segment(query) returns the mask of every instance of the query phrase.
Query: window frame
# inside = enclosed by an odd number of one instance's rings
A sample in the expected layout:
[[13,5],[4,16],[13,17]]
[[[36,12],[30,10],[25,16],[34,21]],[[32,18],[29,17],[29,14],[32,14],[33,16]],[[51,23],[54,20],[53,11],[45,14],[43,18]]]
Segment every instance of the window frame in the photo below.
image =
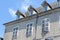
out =
[[13,39],[17,39],[18,27],[14,27],[13,30],[13,36],[12,34],[13,38]]
[[[28,37],[32,35],[33,33],[33,22],[31,22],[27,24],[26,27],[26,37]],[[27,34],[27,29],[27,25],[29,25],[32,24],[32,30],[31,28],[31,33],[28,32],[30,34]],[[29,32],[30,30],[28,27]],[[30,25],[29,28],[30,26],[31,27]]]
[[[48,27],[48,31],[50,31],[50,18],[49,18],[45,18],[41,20],[41,23],[42,30],[44,30],[43,25],[44,24],[44,27]],[[45,21],[48,19],[49,19],[49,22],[47,22]],[[43,23],[42,22],[43,20],[45,22],[47,23]],[[45,25],[48,23],[48,26]]]

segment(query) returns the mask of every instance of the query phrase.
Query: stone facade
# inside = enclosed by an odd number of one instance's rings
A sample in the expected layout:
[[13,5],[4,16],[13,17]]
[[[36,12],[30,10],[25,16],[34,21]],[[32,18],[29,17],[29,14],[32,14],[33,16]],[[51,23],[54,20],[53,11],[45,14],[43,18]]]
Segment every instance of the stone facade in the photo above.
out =
[[[16,20],[15,20],[11,22],[10,22],[3,24],[7,27],[5,27],[5,31],[4,40],[34,40],[35,36],[36,36],[36,40],[47,40],[49,38],[53,38],[49,40],[60,40],[60,28],[59,21],[60,11],[60,7],[57,8],[54,8],[54,9],[42,12],[38,13],[38,19],[37,28],[37,32],[35,29],[36,23],[36,18],[37,14],[34,14],[34,15],[23,18]],[[42,24],[41,26],[42,22],[41,24],[42,19],[46,19],[44,18],[49,18],[50,20],[50,29],[48,30],[51,30],[47,32],[44,36],[43,38],[42,34]],[[27,24],[29,24],[30,23],[34,24],[32,26],[33,28],[31,36],[27,37],[26,36],[26,30]],[[15,39],[13,39],[13,29],[16,27],[18,27],[17,36],[17,38]],[[36,31],[36,35],[35,35],[35,31]]]

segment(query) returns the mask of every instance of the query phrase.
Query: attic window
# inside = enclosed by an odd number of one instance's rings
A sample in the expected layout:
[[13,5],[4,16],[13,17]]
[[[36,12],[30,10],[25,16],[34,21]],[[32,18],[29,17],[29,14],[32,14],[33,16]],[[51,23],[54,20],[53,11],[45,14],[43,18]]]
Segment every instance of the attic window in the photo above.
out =
[[24,18],[25,18],[25,15],[18,10],[17,11],[16,13],[17,19]]
[[44,11],[50,10],[50,7],[46,6],[44,7]]
[[42,10],[47,11],[47,6],[43,7],[44,9]]
[[45,11],[52,9],[52,8],[49,3],[48,4],[45,0],[42,4],[44,12]]
[[29,13],[30,17],[31,16],[34,14],[35,14],[37,13],[33,10],[32,9]]
[[29,12],[29,16],[33,15],[33,11],[31,9]]
[[29,16],[34,15],[32,14],[38,13],[37,10],[30,5],[29,9],[28,7]]

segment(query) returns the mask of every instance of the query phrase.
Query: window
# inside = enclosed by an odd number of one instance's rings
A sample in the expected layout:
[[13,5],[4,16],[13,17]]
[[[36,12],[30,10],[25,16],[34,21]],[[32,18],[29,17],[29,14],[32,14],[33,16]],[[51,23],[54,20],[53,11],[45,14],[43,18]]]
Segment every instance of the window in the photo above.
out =
[[13,29],[13,39],[16,39],[17,37],[17,35],[18,27],[17,27]]
[[27,37],[31,36],[32,32],[32,23],[30,24],[28,24],[26,28],[26,37]]
[[48,18],[46,18],[42,20],[42,31],[44,32],[48,32],[50,29],[50,19]]
[[45,11],[47,11],[47,6],[45,6]]
[[31,9],[29,12],[30,17],[32,14],[33,16],[33,11]]

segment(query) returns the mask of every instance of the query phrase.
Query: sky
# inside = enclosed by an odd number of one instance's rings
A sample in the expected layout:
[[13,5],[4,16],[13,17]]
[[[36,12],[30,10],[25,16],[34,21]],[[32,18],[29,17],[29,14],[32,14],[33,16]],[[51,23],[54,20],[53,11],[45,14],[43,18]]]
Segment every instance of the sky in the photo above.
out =
[[[15,14],[17,10],[19,10],[23,13],[27,11],[27,7],[28,9],[29,5],[31,5],[35,8],[36,8],[40,7],[42,3],[44,0],[0,0],[0,37],[4,38],[4,36],[5,26],[3,24],[7,22],[9,22],[15,20],[16,20],[16,15]],[[46,0],[49,4],[55,2],[57,0]]]

